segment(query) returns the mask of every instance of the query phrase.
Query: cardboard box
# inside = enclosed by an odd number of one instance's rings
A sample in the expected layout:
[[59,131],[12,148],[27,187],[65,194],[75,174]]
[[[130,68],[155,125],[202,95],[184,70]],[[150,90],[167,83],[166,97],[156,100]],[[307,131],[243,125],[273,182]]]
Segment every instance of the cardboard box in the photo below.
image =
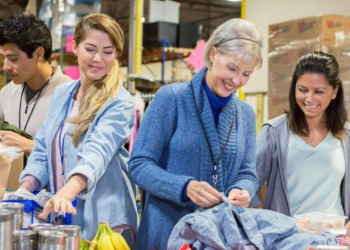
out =
[[345,34],[349,33],[349,27],[347,24],[348,18],[343,16],[333,15],[322,15],[324,16],[313,17],[301,19],[296,20],[297,24],[298,30],[297,36],[302,40],[315,38],[320,36],[322,39],[326,39],[337,40],[336,35],[341,33]]
[[165,0],[167,1],[162,1],[150,0],[149,5],[149,11],[148,22],[167,22],[179,24],[179,13],[180,3],[173,1]]
[[334,42],[332,47],[331,45],[329,48],[328,54],[329,53],[335,56],[340,68],[341,72],[341,78],[343,82],[346,81],[350,81],[350,37],[348,34],[343,41],[335,43]]
[[274,70],[269,70],[268,102],[269,114],[269,119],[273,118],[280,115],[289,110],[289,105],[288,96],[293,73],[294,69],[290,64],[284,68],[280,67]]
[[320,15],[322,16],[317,16],[297,19],[293,20],[270,25],[269,28],[269,52],[270,52],[281,46],[284,46],[293,41],[299,41],[319,38],[322,40],[342,40],[345,35],[349,33],[350,29],[350,22],[348,17],[336,15]]
[[269,70],[275,71],[281,68],[283,69],[287,67],[295,69],[296,64],[302,55],[306,54],[313,51],[319,51],[322,47],[322,43],[317,39],[311,39],[311,40],[291,42],[288,46],[281,47],[277,50],[273,51],[269,53],[269,58],[268,62]]
[[16,159],[12,162],[12,164],[10,172],[8,181],[7,186],[6,188],[12,191],[15,190],[17,190],[19,187],[19,182],[18,182],[20,174],[23,170],[24,166],[23,159],[24,158],[23,156]]
[[268,38],[269,42],[269,52],[273,51],[278,47],[284,46],[294,40],[297,40],[296,33],[297,35],[297,27],[294,21],[286,21],[288,22],[284,22],[270,25],[269,28],[269,34]]

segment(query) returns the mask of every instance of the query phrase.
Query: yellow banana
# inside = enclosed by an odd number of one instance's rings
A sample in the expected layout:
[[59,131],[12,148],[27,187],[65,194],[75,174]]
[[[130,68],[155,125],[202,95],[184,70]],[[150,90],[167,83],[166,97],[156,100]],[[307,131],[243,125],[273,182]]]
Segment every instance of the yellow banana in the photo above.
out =
[[80,240],[79,245],[79,249],[82,250],[88,250],[90,246],[90,242],[86,240]]
[[105,228],[106,231],[109,236],[112,243],[114,247],[114,250],[130,250],[130,249],[127,243],[121,234],[117,232],[115,232],[110,228],[108,224],[107,224]]
[[97,250],[114,250],[114,248],[109,236],[106,232],[103,232],[100,236],[99,241],[98,239]]
[[130,249],[127,243],[123,237],[120,233],[114,232],[111,229],[108,233],[115,250],[130,250]]
[[93,240],[90,242],[89,247],[84,249],[90,250],[130,250],[130,249],[127,243],[121,234],[118,233],[113,231],[110,227],[108,223],[104,222],[100,222],[97,232]]
[[106,224],[105,222],[101,222],[99,225],[98,229],[95,236],[93,240],[91,241],[90,246],[88,250],[93,250],[98,249],[98,245],[102,232],[103,234],[106,230]]
[[91,240],[97,242],[99,239],[101,234],[104,230],[105,228],[105,224],[101,222],[99,225],[97,232],[93,240]]
[[91,241],[89,248],[85,249],[88,250],[95,250],[96,249],[97,241]]

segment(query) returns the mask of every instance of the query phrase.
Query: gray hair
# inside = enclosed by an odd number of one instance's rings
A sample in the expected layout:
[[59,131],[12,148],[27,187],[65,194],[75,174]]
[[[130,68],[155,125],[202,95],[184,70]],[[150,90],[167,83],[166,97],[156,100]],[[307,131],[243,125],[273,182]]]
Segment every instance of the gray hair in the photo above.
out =
[[227,21],[216,28],[211,36],[207,42],[204,52],[204,57],[205,63],[208,68],[212,66],[210,59],[210,52],[211,48],[215,47],[219,53],[227,55],[234,56],[248,62],[257,62],[257,68],[261,67],[262,61],[261,49],[262,47],[262,36],[256,26],[250,22],[246,20],[238,18],[234,18]]

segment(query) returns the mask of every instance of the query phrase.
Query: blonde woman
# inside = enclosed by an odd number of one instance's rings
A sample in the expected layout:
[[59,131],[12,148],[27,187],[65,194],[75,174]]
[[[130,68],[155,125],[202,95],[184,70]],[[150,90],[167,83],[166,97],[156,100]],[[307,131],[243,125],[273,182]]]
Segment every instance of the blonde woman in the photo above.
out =
[[[124,38],[122,30],[115,20],[105,14],[91,14],[82,18],[76,27],[74,36],[73,47],[74,52],[77,57],[80,70],[80,79],[63,85],[56,90],[47,115],[35,138],[35,147],[29,158],[26,168],[21,175],[21,186],[31,191],[41,189],[47,185],[55,194],[47,203],[40,217],[46,217],[50,211],[74,213],[72,223],[82,226],[82,238],[92,239],[97,230],[99,222],[106,221],[113,227],[123,224],[128,224],[136,230],[137,224],[137,216],[134,190],[127,174],[127,161],[129,156],[123,146],[131,132],[134,119],[134,105],[130,95],[121,84],[121,75],[117,58],[121,53],[123,46]],[[76,208],[72,207],[71,203],[74,198],[78,198]]]

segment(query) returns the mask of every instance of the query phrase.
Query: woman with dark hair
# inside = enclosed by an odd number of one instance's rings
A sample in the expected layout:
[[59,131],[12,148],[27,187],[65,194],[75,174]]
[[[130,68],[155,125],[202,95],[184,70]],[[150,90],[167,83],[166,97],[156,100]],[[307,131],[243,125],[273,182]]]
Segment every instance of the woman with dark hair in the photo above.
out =
[[[313,212],[320,212],[341,215],[350,216],[350,176],[348,172],[350,168],[350,159],[348,154],[350,130],[344,103],[344,95],[339,66],[334,56],[319,52],[311,52],[301,57],[296,66],[291,84],[289,95],[290,112],[273,119],[264,124],[257,140],[257,170],[259,182],[259,189],[267,182],[267,193],[264,208],[291,215]],[[250,207],[263,207],[257,194],[252,201]]]

